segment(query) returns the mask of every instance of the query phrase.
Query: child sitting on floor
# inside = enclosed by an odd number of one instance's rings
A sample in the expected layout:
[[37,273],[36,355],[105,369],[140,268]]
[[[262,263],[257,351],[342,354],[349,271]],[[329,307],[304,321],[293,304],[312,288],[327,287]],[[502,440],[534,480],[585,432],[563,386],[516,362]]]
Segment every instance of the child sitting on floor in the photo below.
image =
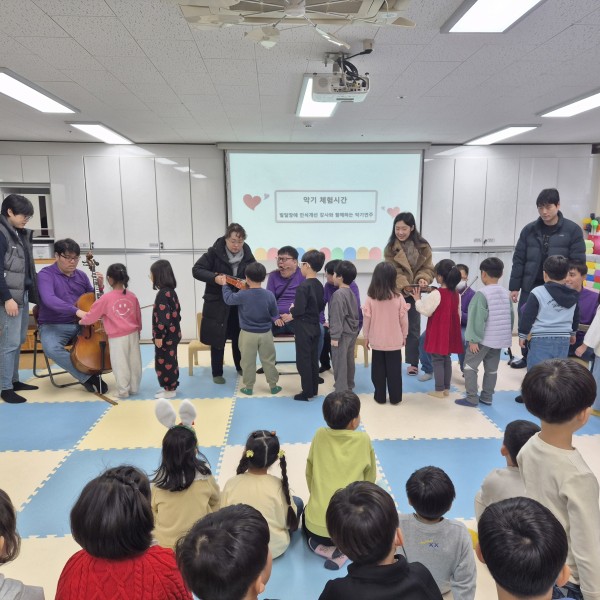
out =
[[332,495],[339,489],[354,481],[376,481],[376,465],[374,451],[368,433],[356,431],[360,422],[360,399],[352,391],[330,393],[323,402],[323,415],[329,428],[319,428],[312,440],[306,467],[306,478],[310,495],[305,512],[304,527],[308,545],[315,553],[325,558],[325,569],[337,570],[347,561],[347,557],[337,548],[329,535],[326,522],[326,511]]
[[453,519],[446,519],[442,516],[450,510],[455,494],[454,485],[446,473],[437,467],[430,466],[419,469],[411,475],[406,484],[406,490],[409,503],[416,512],[410,515],[406,514],[400,515],[400,525],[404,540],[404,552],[407,560],[420,562],[428,568],[435,580],[442,594],[452,591],[454,600],[474,600],[477,578],[472,539],[465,525]]

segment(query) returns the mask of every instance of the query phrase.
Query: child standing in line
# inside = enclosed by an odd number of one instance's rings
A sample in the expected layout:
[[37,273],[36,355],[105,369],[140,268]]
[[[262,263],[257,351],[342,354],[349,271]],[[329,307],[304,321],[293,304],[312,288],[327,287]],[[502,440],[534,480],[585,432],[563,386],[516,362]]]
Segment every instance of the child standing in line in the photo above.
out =
[[[257,430],[249,436],[238,467],[236,476],[228,480],[223,489],[221,500],[223,507],[238,504],[247,504],[257,509],[264,517],[269,525],[270,535],[269,545],[273,558],[282,555],[290,544],[290,531],[295,531],[298,527],[299,515],[302,511],[303,503],[298,497],[291,498],[287,473],[287,464],[284,452],[275,433],[264,430]],[[278,459],[281,471],[281,478],[268,474],[268,470]]]
[[[325,314],[323,310],[320,315],[320,321],[324,328],[324,338],[323,347],[320,356],[320,363],[319,374],[331,369],[331,361],[330,357],[331,351],[331,340],[329,332],[329,321],[325,319]],[[334,282],[335,268],[342,261],[338,259],[327,261],[324,268],[326,279],[324,286],[324,301],[325,307],[327,307],[333,295],[338,289]],[[362,327],[363,322],[363,318],[361,306],[360,292],[355,280],[349,285],[356,298],[359,317],[359,332]]]
[[[468,343],[464,365],[466,397],[455,401],[458,405],[476,407],[479,402],[486,405],[491,405],[497,379],[497,374],[502,348],[510,347],[512,343],[512,331],[514,316],[509,292],[498,283],[503,273],[504,264],[499,258],[491,257],[485,259],[480,265],[481,279],[485,287],[477,292],[469,305],[467,330],[465,339]],[[481,396],[478,395],[478,367],[483,362],[484,372]]]
[[552,511],[567,532],[569,549],[566,561],[571,570],[571,577],[564,590],[559,591],[555,598],[571,597],[577,600],[592,600],[600,598],[600,526],[599,487],[596,477],[573,444],[573,434],[587,423],[596,394],[595,382],[589,370],[575,361],[567,359],[551,359],[538,364],[527,372],[522,384],[522,395],[527,410],[541,420],[541,433],[532,436],[519,453],[518,460],[525,487],[526,496],[535,499]]
[[363,333],[367,347],[372,349],[371,378],[375,389],[374,398],[376,403],[386,404],[386,387],[391,404],[399,404],[402,400],[402,352],[408,333],[408,311],[410,307],[396,288],[396,269],[389,262],[382,262],[375,267],[363,311]]
[[516,457],[524,445],[535,433],[540,432],[540,427],[531,421],[523,420],[516,420],[509,423],[506,427],[500,453],[505,457],[507,467],[495,469],[487,475],[475,497],[475,511],[476,519],[479,520],[486,507],[501,500],[525,495],[525,489]]
[[128,288],[129,277],[125,265],[118,263],[109,265],[106,274],[108,283],[113,291],[104,294],[94,302],[90,310],[80,321],[80,325],[91,325],[101,319],[103,323],[108,339],[112,369],[117,385],[117,397],[126,398],[131,394],[138,394],[142,373],[142,369],[139,337],[142,327],[141,312],[138,299]]
[[594,352],[595,358],[592,370],[593,377],[596,383],[596,397],[592,409],[592,414],[596,416],[600,417],[600,312],[597,312],[587,332],[586,333],[582,344],[575,349],[575,355],[582,358],[588,348],[592,348]]
[[360,423],[360,400],[356,394],[347,390],[343,392],[333,392],[326,396],[322,407],[323,415],[328,427],[318,429],[311,443],[306,468],[306,480],[310,494],[305,513],[304,526],[307,542],[312,551],[326,559],[324,567],[331,570],[337,570],[347,561],[347,557],[338,549],[330,538],[326,522],[326,512],[331,498],[336,491],[354,481],[365,481],[376,482],[376,465],[374,451],[368,433],[356,430]]
[[222,286],[223,301],[230,306],[238,306],[239,325],[241,329],[238,343],[241,355],[241,363],[244,387],[240,389],[241,394],[252,395],[254,385],[256,381],[256,360],[257,352],[261,362],[261,366],[272,394],[280,392],[282,388],[277,385],[279,374],[275,366],[276,354],[272,331],[273,322],[280,317],[275,297],[271,291],[262,288],[261,283],[266,279],[266,269],[262,264],[255,262],[249,264],[246,268],[245,275],[248,288],[234,293],[230,286],[226,284],[225,275],[219,275],[214,280]]
[[414,288],[412,294],[415,299],[415,307],[418,312],[428,318],[424,348],[432,357],[435,385],[435,390],[427,394],[439,398],[449,395],[452,367],[450,355],[454,353],[459,354],[464,350],[462,342],[460,321],[461,317],[460,298],[456,290],[457,285],[461,280],[461,275],[453,260],[444,259],[435,265],[435,276],[440,288],[433,290],[426,298],[421,299],[420,287]]
[[[0,489],[0,565],[10,562],[19,555],[21,539],[16,528],[16,511],[7,493]],[[15,600],[44,600],[44,592],[41,587],[25,585],[20,581],[6,578],[0,573],[0,599]]]
[[151,264],[151,277],[153,288],[158,291],[153,308],[153,328],[152,333],[155,346],[155,369],[161,389],[155,394],[155,398],[174,398],[179,384],[179,374],[177,349],[181,336],[180,322],[181,318],[179,301],[175,291],[176,285],[176,279],[169,261],[161,259]]
[[151,497],[152,511],[154,515],[154,528],[153,535],[160,546],[174,549],[178,539],[184,535],[198,519],[219,509],[220,499],[219,488],[213,476],[207,458],[198,450],[198,441],[193,425],[197,412],[189,400],[185,400],[181,403],[179,411],[181,423],[177,424],[175,411],[167,400],[159,399],[155,407],[155,412],[158,419],[168,430],[163,439],[162,444],[161,462],[152,480]]
[[449,511],[455,498],[455,489],[451,480],[443,470],[430,466],[419,469],[411,475],[406,484],[406,490],[409,503],[415,511],[414,514],[401,514],[399,518],[404,541],[403,547],[407,560],[419,562],[428,567],[442,594],[452,591],[454,600],[474,600],[477,576],[472,539],[465,525],[453,519],[444,518],[444,514]]
[[320,331],[319,316],[324,307],[323,298],[323,286],[317,278],[317,274],[323,266],[326,256],[318,250],[309,250],[301,258],[301,273],[305,278],[296,289],[294,304],[290,311],[295,323],[295,336],[296,364],[301,380],[302,391],[294,396],[295,400],[307,401],[318,394],[319,374],[319,347]]
[[349,261],[340,261],[335,268],[334,282],[339,289],[331,298],[329,309],[329,317],[332,358],[335,382],[334,387],[335,391],[342,392],[348,390],[352,391],[354,387],[355,362],[354,353],[355,345],[359,330],[359,312],[355,295],[350,288],[356,277],[357,273],[356,267]]

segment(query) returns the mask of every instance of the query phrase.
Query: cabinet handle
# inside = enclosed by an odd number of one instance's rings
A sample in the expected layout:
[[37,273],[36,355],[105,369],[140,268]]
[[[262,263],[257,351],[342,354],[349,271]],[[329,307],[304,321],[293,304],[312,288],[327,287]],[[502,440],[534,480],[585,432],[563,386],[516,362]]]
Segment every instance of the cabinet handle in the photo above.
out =
[[94,242],[90,242],[90,249],[94,249]]
[[161,250],[164,249],[164,243],[162,242],[161,241],[159,246]]

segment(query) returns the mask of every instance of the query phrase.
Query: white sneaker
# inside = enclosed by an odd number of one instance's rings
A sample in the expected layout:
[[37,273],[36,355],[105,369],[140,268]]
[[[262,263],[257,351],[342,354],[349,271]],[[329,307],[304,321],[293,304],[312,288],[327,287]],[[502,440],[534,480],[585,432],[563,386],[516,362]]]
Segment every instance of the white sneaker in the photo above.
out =
[[155,394],[155,398],[159,399],[160,398],[171,399],[175,397],[176,395],[176,391],[174,390],[168,391],[170,390],[161,390]]
[[433,374],[431,373],[426,373],[424,372],[420,375],[419,375],[417,379],[422,382],[428,381],[432,379],[433,378]]

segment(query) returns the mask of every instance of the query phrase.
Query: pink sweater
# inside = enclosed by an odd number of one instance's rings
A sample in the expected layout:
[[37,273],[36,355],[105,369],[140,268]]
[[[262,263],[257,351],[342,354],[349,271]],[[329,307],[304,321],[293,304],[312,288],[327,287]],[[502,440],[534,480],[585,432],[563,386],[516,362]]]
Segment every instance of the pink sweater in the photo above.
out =
[[362,308],[363,312],[363,334],[372,349],[382,351],[392,351],[399,350],[404,347],[406,338],[408,334],[408,318],[407,314],[410,307],[401,295],[389,300],[379,301],[368,297]]
[[105,330],[109,339],[119,337],[125,336],[137,331],[141,331],[142,327],[141,311],[138,299],[132,292],[128,291],[124,295],[122,290],[114,290],[105,294],[95,301],[87,315],[79,323],[83,325],[90,325],[102,318]]

